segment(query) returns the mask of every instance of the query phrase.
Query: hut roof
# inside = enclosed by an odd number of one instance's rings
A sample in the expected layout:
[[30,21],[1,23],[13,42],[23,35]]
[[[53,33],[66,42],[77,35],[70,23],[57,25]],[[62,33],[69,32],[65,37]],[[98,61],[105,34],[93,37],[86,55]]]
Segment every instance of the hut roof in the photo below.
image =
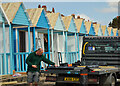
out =
[[43,10],[43,8],[35,8],[33,9],[28,9],[26,10],[29,16],[33,26],[36,26],[39,19]]
[[98,35],[98,31],[100,27],[100,24],[93,24],[93,26],[95,31],[95,35]]
[[91,26],[91,22],[89,21],[90,22],[86,21],[85,20],[85,25],[87,33],[85,34],[89,34],[89,33]]
[[105,35],[106,25],[105,25],[101,26],[101,27],[103,34],[104,35]]
[[10,23],[11,22],[12,22],[19,8],[22,3],[23,2],[16,2],[14,3],[2,3],[2,7]]
[[61,13],[47,13],[47,16],[49,20],[50,24],[52,28],[53,30],[55,26],[59,15]]
[[82,23],[83,19],[74,19],[77,29],[77,30],[79,34],[80,30]]
[[109,37],[111,35],[112,27],[109,27],[107,28],[108,30]]
[[72,17],[73,16],[64,16],[66,17],[62,17],[66,30],[67,31],[68,31]]
[[113,32],[114,36],[116,36],[117,30],[117,28],[113,28]]

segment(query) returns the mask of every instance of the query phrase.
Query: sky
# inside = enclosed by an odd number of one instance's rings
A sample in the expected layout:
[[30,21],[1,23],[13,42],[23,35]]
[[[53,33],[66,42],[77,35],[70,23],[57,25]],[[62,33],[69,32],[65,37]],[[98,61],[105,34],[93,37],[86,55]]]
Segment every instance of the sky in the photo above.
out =
[[[55,8],[55,12],[58,12],[64,14],[66,16],[70,16],[68,15],[75,14],[77,18],[78,15],[80,15],[80,17],[85,19],[86,21],[89,20],[93,22],[96,22],[102,25],[107,25],[108,27],[109,22],[114,18],[117,16],[118,16],[118,0],[83,0],[85,1],[81,0],[73,0],[75,1],[71,0],[33,0],[35,1],[31,0],[22,0],[23,1],[26,9],[35,8],[37,8],[40,3],[41,7],[42,5],[46,5],[47,6],[47,10],[51,11],[53,7]],[[5,1],[1,1],[4,2],[8,2],[8,0],[3,0]],[[15,2],[17,1],[15,0],[11,0],[13,1],[11,2]],[[18,3],[18,1],[22,1],[21,0],[17,0]]]

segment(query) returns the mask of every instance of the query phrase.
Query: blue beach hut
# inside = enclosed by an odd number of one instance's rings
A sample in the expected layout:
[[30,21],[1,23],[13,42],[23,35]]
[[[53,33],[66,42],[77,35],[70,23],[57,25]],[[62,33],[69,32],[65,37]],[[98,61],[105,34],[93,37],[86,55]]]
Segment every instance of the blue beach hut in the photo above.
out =
[[79,46],[77,46],[78,50],[78,60],[81,60],[82,52],[82,46],[83,36],[86,35],[86,31],[87,33],[86,28],[84,24],[84,19],[78,17],[77,19],[74,19],[76,25],[77,31],[77,44],[75,44]]
[[65,41],[65,37],[64,33],[65,27],[60,13],[47,13],[47,16],[49,20],[51,27],[52,31],[51,29],[51,47],[52,51],[51,49],[52,53],[52,60],[57,64],[55,65],[59,65],[59,61],[60,62],[64,63],[65,59],[64,56],[65,58],[65,53],[64,55],[65,51],[65,43],[64,39]]
[[118,36],[118,29],[117,28],[113,28],[113,32],[114,36]]
[[[20,26],[28,26],[27,30],[29,31],[30,25],[29,16],[28,18],[26,11],[25,13],[25,9],[24,6],[22,2],[18,2],[14,3],[2,3],[1,7],[4,9],[2,11],[6,17],[4,18],[6,19],[8,23],[5,23],[3,26],[5,33],[2,33],[6,35],[3,35],[3,36],[5,40],[3,41],[5,42],[4,45],[4,58],[7,58],[2,60],[5,60],[2,62],[6,62],[2,65],[5,67],[2,74],[12,74],[13,70],[15,70],[17,66],[16,66],[19,62],[17,61],[19,53],[18,54],[16,50],[18,47],[16,45],[16,41],[15,41],[16,39],[17,29],[16,29],[13,27]],[[6,63],[8,64],[5,64]],[[24,63],[23,64],[24,66]]]
[[107,26],[106,25],[102,25],[101,27],[103,34],[103,36],[109,36]]
[[87,32],[86,35],[96,36],[95,35],[95,31],[93,25],[93,23],[89,21],[85,21],[85,24]]
[[101,25],[99,24],[93,24],[94,29],[95,31],[95,35],[98,36],[103,36],[102,29],[101,30]]
[[114,36],[113,32],[113,28],[111,27],[107,27],[109,36]]
[[62,17],[65,27],[65,54],[66,62],[68,62],[70,64],[76,62],[78,60],[77,55],[78,54],[77,51],[77,44],[76,46],[77,42],[77,30],[74,20],[75,19],[71,16],[64,16],[66,17]]

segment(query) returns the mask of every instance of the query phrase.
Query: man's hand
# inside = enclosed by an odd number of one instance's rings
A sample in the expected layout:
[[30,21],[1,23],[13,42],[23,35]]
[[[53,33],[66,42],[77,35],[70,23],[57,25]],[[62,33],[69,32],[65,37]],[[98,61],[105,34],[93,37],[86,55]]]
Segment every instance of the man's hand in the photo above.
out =
[[32,65],[33,68],[37,68],[37,65]]

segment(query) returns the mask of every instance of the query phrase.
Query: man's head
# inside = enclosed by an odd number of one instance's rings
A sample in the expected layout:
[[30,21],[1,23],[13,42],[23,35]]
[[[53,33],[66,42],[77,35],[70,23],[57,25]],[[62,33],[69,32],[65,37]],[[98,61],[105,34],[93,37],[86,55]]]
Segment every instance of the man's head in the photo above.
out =
[[44,49],[40,48],[36,51],[36,55],[42,55],[43,54],[43,50]]

